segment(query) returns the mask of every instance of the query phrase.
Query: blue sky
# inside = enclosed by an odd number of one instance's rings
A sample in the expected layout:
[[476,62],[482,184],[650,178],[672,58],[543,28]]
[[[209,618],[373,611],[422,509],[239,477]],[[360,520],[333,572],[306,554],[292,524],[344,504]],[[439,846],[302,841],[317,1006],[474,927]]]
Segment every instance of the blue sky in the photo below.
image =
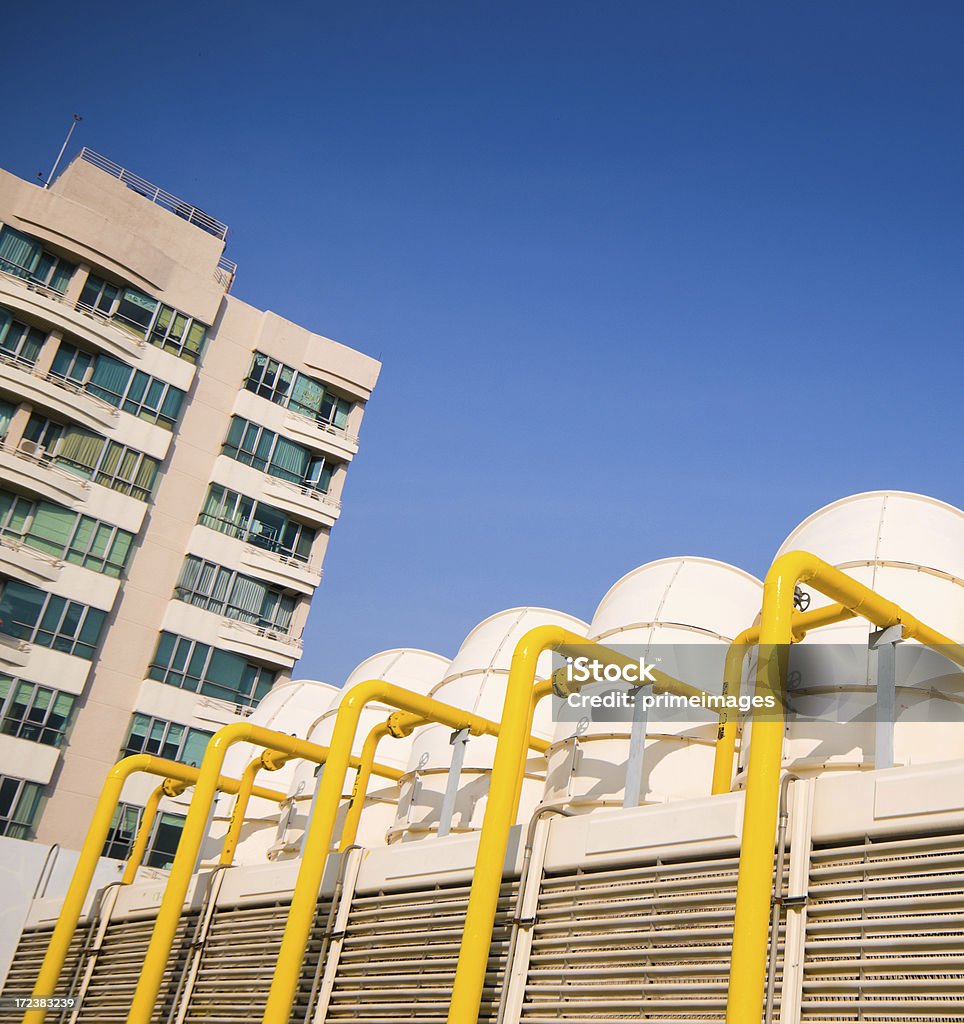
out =
[[517,603],[552,606],[588,618],[610,583],[634,566],[667,555],[701,553],[762,573],[785,534],[816,507],[851,492],[882,487],[918,490],[961,505],[961,354],[962,6],[958,3],[533,3],[182,4],[15,7],[4,13],[6,101],[0,114],[0,164],[28,179],[49,168],[73,111],[85,118],[75,138],[231,224],[229,255],[241,264],[235,294],[379,357],[384,363],[308,627],[300,674],[339,683],[362,657],[389,646],[421,646],[451,655],[476,621]]

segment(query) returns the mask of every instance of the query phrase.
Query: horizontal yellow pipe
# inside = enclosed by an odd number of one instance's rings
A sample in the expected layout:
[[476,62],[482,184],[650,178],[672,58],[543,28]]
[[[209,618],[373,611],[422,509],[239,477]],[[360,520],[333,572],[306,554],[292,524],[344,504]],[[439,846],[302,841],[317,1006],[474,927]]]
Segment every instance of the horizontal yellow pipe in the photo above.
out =
[[759,1024],[763,1007],[778,796],[784,732],[783,703],[787,653],[794,636],[793,599],[795,586],[802,582],[882,629],[901,624],[906,637],[936,648],[957,663],[964,665],[964,649],[901,608],[810,553],[794,551],[777,558],[765,579],[759,642],[760,650],[756,686],[758,696],[776,696],[778,711],[755,715],[750,746],[740,860],[739,865],[726,1024]]

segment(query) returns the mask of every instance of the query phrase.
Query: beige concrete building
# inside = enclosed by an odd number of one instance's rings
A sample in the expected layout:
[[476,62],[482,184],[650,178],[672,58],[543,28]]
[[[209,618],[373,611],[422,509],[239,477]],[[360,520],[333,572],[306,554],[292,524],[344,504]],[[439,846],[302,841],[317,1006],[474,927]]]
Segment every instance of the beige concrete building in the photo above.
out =
[[[227,228],[211,216],[85,149],[46,190],[0,170],[0,835],[79,846],[108,767],[123,754],[142,751],[190,761],[197,760],[210,733],[250,710],[271,687],[288,679],[302,649],[301,636],[358,438],[363,412],[381,367],[375,360],[230,295],[236,268],[224,255]],[[105,854],[123,857],[154,780],[129,782]],[[163,868],[175,846],[181,823],[176,807],[158,818],[147,863]]]

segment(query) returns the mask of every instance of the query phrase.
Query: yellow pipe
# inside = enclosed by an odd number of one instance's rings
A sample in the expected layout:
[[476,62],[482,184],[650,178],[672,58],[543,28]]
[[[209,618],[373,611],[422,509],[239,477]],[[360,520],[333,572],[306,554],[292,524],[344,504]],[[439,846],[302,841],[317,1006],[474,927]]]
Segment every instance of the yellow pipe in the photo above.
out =
[[258,772],[263,765],[261,755],[249,762],[242,774],[231,817],[219,860],[219,865],[228,866],[232,864],[243,826],[247,808],[254,786],[255,779]]
[[[327,749],[303,740],[257,726],[249,722],[239,722],[221,728],[209,742],[200,768],[176,853],[128,1014],[128,1024],[149,1024],[201,845],[206,835],[209,811],[218,788],[217,782],[226,753],[234,743],[249,742],[306,759],[316,761],[327,756]],[[232,792],[238,792],[241,783],[235,783]]]
[[[738,721],[738,716],[724,708],[721,712],[713,771],[712,794],[726,793],[731,791]],[[744,660],[751,649],[759,641],[760,627],[756,626],[743,631],[731,643],[726,653],[722,693],[739,697]],[[812,611],[794,613],[791,621],[793,642],[800,642],[810,630],[854,618],[854,612],[840,603],[835,603]]]
[[[317,790],[315,810],[305,839],[300,867],[263,1019],[264,1024],[288,1024],[290,1013],[306,950],[326,861],[332,842],[337,815],[360,714],[367,704],[378,701],[457,730],[468,728],[473,735],[494,735],[500,727],[495,723],[422,695],[410,692],[381,680],[369,680],[352,687],[342,699],[337,713],[326,766]],[[522,746],[525,750],[527,733],[522,732]],[[129,1024],[141,1024],[132,1018]]]
[[[127,778],[136,773],[146,773],[187,785],[193,785],[199,774],[199,769],[152,755],[140,754],[124,758],[113,767],[107,776],[85,839],[55,927],[31,995],[42,999],[53,996],[100,857],[111,826],[113,816]],[[46,1017],[47,1009],[32,1009],[25,1014],[22,1024],[41,1024]],[[219,776],[216,781],[217,788],[230,793],[237,792],[239,781]]]
[[186,784],[172,780],[166,780],[154,790],[148,800],[141,817],[140,825],[129,855],[121,880],[121,884],[126,885],[133,883],[136,873],[142,862],[143,858],[161,799],[166,796],[176,796],[186,788]]
[[756,694],[777,697],[777,710],[755,715],[750,747],[741,850],[738,877],[726,1024],[759,1024],[763,1004],[778,793],[784,731],[782,691],[787,652],[793,637],[793,593],[798,581],[806,584],[882,629],[901,624],[906,637],[936,648],[957,663],[964,665],[964,648],[812,554],[796,551],[779,557],[768,570],[764,588]]
[[[538,658],[545,650],[562,650],[574,656],[583,654],[616,664],[636,664],[635,660],[589,641],[558,626],[542,626],[529,631],[520,639],[513,653],[489,790],[448,1017],[449,1024],[476,1024],[481,1001],[491,937],[502,879],[502,870],[511,827],[517,815],[525,755],[525,737],[530,732],[537,692],[544,696],[552,685],[548,680],[534,686]],[[688,696],[703,692],[660,673],[654,673],[658,680],[653,686],[655,692],[673,692]],[[269,1022],[266,1016],[264,1024],[282,1024],[281,1020]]]

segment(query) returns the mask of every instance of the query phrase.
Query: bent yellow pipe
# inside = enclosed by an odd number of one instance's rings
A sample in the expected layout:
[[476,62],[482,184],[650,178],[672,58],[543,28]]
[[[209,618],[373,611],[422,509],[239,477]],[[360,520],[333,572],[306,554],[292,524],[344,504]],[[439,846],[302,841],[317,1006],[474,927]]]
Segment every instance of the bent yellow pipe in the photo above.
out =
[[474,735],[495,735],[500,726],[488,720],[422,695],[410,692],[381,680],[369,680],[352,687],[340,702],[331,739],[327,763],[317,790],[315,810],[305,839],[300,867],[263,1019],[264,1024],[288,1024],[291,1009],[313,920],[317,898],[333,836],[339,805],[360,715],[367,704],[377,701],[456,730],[467,729]]
[[780,556],[772,565],[765,579],[759,640],[761,644],[757,677],[757,695],[777,697],[777,710],[755,714],[750,749],[736,903],[726,1022],[730,1024],[759,1024],[763,1006],[775,832],[784,729],[782,694],[787,649],[793,638],[793,596],[796,583],[805,583],[844,607],[882,629],[901,623],[906,637],[936,648],[957,663],[964,665],[964,649],[899,607],[810,553],[796,551]]
[[[528,631],[516,645],[511,662],[502,719],[480,839],[448,1017],[449,1024],[477,1024],[509,833],[517,815],[525,755],[525,739],[531,729],[537,692],[543,697],[551,687],[549,679],[535,686],[535,675],[539,657],[546,650],[564,651],[576,657],[585,654],[619,665],[636,664],[633,659],[587,640],[558,626],[544,626]],[[654,671],[657,681],[653,686],[654,692],[672,692],[687,696],[699,695],[702,691]]]
[[[198,775],[179,843],[128,1014],[128,1024],[149,1024],[200,848],[207,831],[208,814],[218,788],[217,783],[226,753],[234,743],[250,742],[294,756],[316,761],[327,756],[327,749],[244,721],[223,727],[209,741]],[[237,792],[240,784],[235,782],[231,792]]]
[[[713,770],[712,795],[730,792],[732,782],[738,721],[737,715],[724,709],[721,713]],[[731,643],[726,653],[722,693],[739,697],[744,660],[753,646],[759,642],[760,627],[756,626],[743,631]],[[855,613],[841,604],[835,603],[812,611],[794,612],[791,622],[793,642],[799,642],[812,630],[853,618]]]
[[[151,774],[185,786],[195,784],[199,774],[199,769],[152,755],[139,754],[127,757],[118,762],[107,775],[60,912],[32,992],[33,997],[46,998],[53,996],[99,860],[111,826],[113,815],[120,798],[124,784],[131,775],[139,773]],[[40,1024],[46,1017],[47,1009],[30,1009],[23,1018],[23,1024]],[[215,787],[229,793],[237,792],[239,781],[217,775]]]

